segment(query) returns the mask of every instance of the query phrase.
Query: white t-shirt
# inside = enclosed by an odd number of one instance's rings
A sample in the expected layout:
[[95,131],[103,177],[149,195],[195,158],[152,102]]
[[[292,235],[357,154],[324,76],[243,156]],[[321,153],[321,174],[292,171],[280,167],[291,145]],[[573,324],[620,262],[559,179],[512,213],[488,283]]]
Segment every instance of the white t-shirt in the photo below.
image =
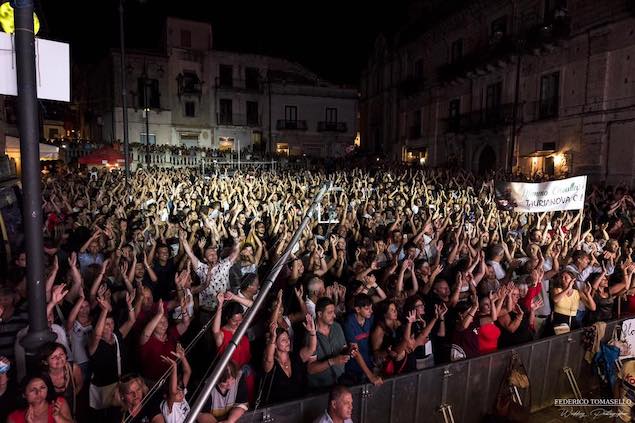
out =
[[[186,418],[190,411],[190,407],[186,399],[182,401],[173,403],[171,414],[168,407],[167,400],[163,400],[160,406],[162,415],[166,423],[181,423],[185,422]],[[183,393],[186,394],[187,390]]]

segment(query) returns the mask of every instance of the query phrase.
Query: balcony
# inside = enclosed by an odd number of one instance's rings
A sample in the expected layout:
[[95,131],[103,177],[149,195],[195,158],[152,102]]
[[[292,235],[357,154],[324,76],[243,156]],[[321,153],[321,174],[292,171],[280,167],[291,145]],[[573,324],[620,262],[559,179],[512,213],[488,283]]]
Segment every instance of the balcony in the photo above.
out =
[[[557,118],[559,115],[559,103],[558,98],[551,98],[530,102],[526,102],[523,104],[522,113],[524,121],[529,122],[550,119]],[[518,110],[519,118],[521,115],[521,109]]]
[[559,41],[568,37],[571,29],[570,18],[566,16],[550,19],[529,29],[526,34],[527,48],[537,53],[543,48],[547,48],[554,45]]
[[199,79],[197,75],[193,73],[186,73],[184,74],[178,74],[177,79],[178,95],[201,95],[203,82]]
[[410,78],[400,82],[398,85],[398,89],[401,96],[406,97],[413,96],[421,92],[425,89],[425,84],[423,78]]
[[317,132],[339,132],[343,133],[347,132],[347,126],[346,122],[336,122],[322,121],[318,121]]
[[516,48],[514,40],[509,35],[501,35],[497,33],[480,46],[475,48],[473,52],[458,59],[455,62],[440,66],[438,71],[440,80],[446,82],[451,82],[458,79],[471,77],[475,75],[481,76],[506,67],[511,62],[513,54],[516,54]]
[[263,92],[264,86],[259,79],[240,79],[234,78],[232,79],[216,77],[215,80],[215,88],[219,90],[228,90],[250,92]]
[[[502,127],[508,125],[512,122],[513,114],[513,103],[498,105],[500,106],[493,108],[474,111],[449,118],[446,119],[447,128],[447,132],[461,133],[462,132],[474,132],[484,130],[490,130]],[[518,117],[520,120],[520,113]]]
[[284,120],[280,119],[282,120],[277,120],[276,127],[277,130],[298,130],[305,131],[308,129],[306,120]]
[[217,125],[228,126],[235,126],[258,127],[262,125],[261,115],[256,115],[234,114],[216,113]]

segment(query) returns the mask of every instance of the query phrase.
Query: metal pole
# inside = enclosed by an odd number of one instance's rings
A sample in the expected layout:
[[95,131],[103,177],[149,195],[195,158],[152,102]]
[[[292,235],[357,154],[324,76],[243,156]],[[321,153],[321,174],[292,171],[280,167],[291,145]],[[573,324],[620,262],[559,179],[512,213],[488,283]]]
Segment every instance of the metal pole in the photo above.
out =
[[268,136],[269,140],[268,145],[269,153],[273,160],[273,150],[272,127],[272,111],[271,86],[271,82],[268,74],[267,78],[268,88],[268,116],[269,120],[268,125]]
[[149,167],[150,165],[149,138],[149,114],[150,110],[149,103],[147,85],[148,87],[147,76],[144,72],[144,89],[145,111],[145,116],[146,138],[146,166]]
[[206,402],[212,390],[216,384],[221,374],[228,363],[240,339],[245,333],[251,322],[264,302],[270,289],[282,268],[287,262],[293,248],[300,238],[303,231],[310,221],[314,213],[321,201],[324,195],[331,186],[332,182],[325,182],[314,198],[310,207],[295,233],[289,244],[282,255],[274,265],[264,282],[256,300],[252,307],[248,309],[241,324],[237,329],[227,348],[219,359],[219,363],[207,380],[201,395],[196,400],[187,418],[186,423],[194,423],[203,406]]
[[21,177],[23,196],[23,214],[27,264],[26,268],[29,322],[28,332],[21,342],[29,356],[33,356],[46,343],[55,340],[55,335],[49,330],[46,313],[46,304],[45,283],[43,279],[44,255],[42,227],[41,178],[39,156],[39,128],[37,99],[34,25],[32,0],[15,0],[15,32],[16,66],[19,120],[20,148],[22,168]]
[[512,123],[510,139],[509,146],[507,167],[510,174],[513,170],[513,163],[515,146],[516,134],[516,127],[518,111],[519,93],[520,78],[521,62],[523,45],[520,41],[517,45],[517,52],[518,56],[517,60],[515,88],[513,108],[512,117]]
[[238,169],[240,172],[240,154],[241,156],[240,147],[240,139],[237,139],[238,154],[237,158],[238,164]]
[[120,0],[119,5],[119,20],[120,26],[119,30],[120,34],[120,52],[121,58],[120,63],[121,67],[120,71],[121,75],[122,100],[123,134],[124,151],[125,183],[126,195],[130,195],[129,189],[130,169],[128,125],[127,106],[126,70],[125,65],[125,48],[124,25],[124,13],[123,0]]

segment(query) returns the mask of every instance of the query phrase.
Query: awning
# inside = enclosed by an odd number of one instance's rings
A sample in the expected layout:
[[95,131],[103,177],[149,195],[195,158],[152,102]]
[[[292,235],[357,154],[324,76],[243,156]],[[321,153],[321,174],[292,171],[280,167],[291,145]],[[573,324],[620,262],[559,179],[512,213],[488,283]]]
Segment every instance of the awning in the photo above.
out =
[[[59,147],[54,146],[49,144],[39,143],[40,156],[40,160],[58,160],[59,156]],[[6,136],[6,148],[5,150],[7,155],[14,158],[18,160],[20,156],[20,139],[12,136]]]
[[87,155],[80,158],[79,161],[80,164],[93,165],[112,165],[112,166],[126,162],[122,153],[110,146],[106,146],[94,151]]

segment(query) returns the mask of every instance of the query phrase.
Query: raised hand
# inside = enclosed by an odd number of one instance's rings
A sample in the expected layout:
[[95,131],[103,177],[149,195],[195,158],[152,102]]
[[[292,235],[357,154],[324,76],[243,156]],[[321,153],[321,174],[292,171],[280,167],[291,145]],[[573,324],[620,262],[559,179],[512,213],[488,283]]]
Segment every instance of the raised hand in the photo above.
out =
[[310,313],[307,313],[305,317],[305,322],[303,322],[303,325],[308,333],[311,334],[315,334],[316,330],[315,323]]
[[408,313],[407,320],[409,323],[413,323],[416,322],[417,319],[416,312],[417,311],[413,310]]
[[55,304],[57,304],[61,303],[64,298],[67,294],[68,290],[65,285],[57,285],[53,288],[51,296],[51,301]]

